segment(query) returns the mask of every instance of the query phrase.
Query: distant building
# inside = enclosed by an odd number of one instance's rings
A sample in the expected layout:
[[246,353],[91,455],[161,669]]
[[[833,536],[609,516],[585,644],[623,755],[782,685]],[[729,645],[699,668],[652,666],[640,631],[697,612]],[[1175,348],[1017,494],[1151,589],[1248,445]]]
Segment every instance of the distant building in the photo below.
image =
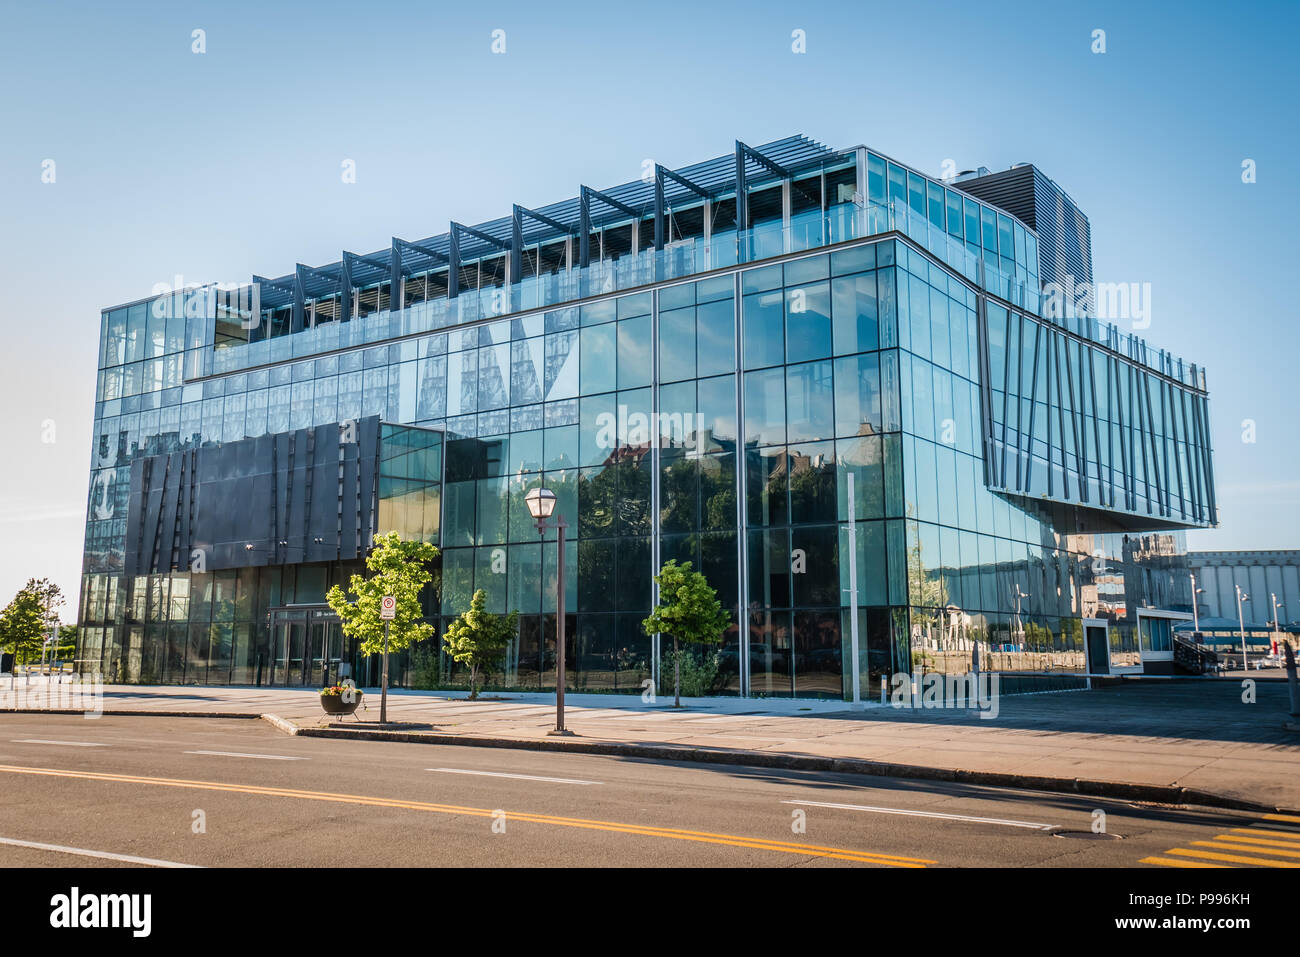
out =
[[1281,626],[1300,623],[1300,550],[1234,550],[1230,551],[1196,551],[1188,553],[1187,559],[1197,579],[1197,587],[1205,591],[1200,595],[1199,616],[1238,620],[1235,586],[1240,586],[1250,600],[1243,605],[1242,617],[1249,623],[1269,624],[1274,621],[1273,598],[1278,605],[1277,619]]

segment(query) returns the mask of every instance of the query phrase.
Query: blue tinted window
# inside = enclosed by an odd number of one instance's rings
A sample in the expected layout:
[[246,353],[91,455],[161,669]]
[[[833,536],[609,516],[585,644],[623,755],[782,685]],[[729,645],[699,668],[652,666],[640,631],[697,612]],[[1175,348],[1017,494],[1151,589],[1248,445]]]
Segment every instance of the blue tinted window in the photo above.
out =
[[649,292],[623,297],[617,300],[617,317],[621,320],[641,316],[648,316],[651,312],[651,296]]
[[900,204],[907,204],[907,175],[905,170],[891,162],[888,167],[888,174],[889,196],[890,201]]
[[831,257],[831,275],[838,276],[873,269],[877,266],[876,257],[877,244],[856,247],[835,253]]
[[698,375],[705,376],[735,371],[735,331],[734,300],[729,297],[701,304],[696,310],[697,356]]
[[607,322],[617,318],[617,300],[610,299],[599,302],[581,306],[580,309],[581,325],[585,326]]
[[886,202],[885,161],[874,154],[869,153],[867,162],[868,172],[868,186],[869,202],[882,205]]
[[746,294],[778,288],[782,285],[783,270],[781,266],[775,265],[756,269],[748,270],[742,273],[742,292]]
[[649,314],[635,318],[619,321],[617,335],[618,357],[618,385],[620,389],[641,387],[650,383],[652,369],[651,346],[651,319]]
[[580,354],[580,393],[586,395],[615,390],[616,384],[616,325],[609,324],[581,329]]
[[784,283],[787,287],[815,281],[828,278],[829,272],[829,256],[816,256],[789,262],[784,265]]
[[907,175],[908,179],[908,203],[912,210],[924,217],[926,215],[925,182],[923,178],[917,174],[909,171]]
[[834,430],[834,407],[832,362],[822,361],[786,367],[787,436],[791,442],[832,438]]
[[946,204],[947,230],[950,234],[960,238],[963,234],[963,204],[962,197],[953,190],[946,190]]
[[785,415],[785,376],[781,368],[745,373],[744,382],[745,444],[750,445],[767,445],[784,444],[786,440]]
[[776,290],[743,296],[744,348],[745,368],[755,368],[781,364],[784,360],[784,291]]
[[831,331],[830,285],[826,281],[785,290],[786,316],[786,346],[787,362],[797,362],[827,357],[831,354],[832,336]]
[[835,393],[835,436],[846,437],[879,433],[882,429],[879,357],[873,353],[837,359],[834,365]]
[[945,203],[944,188],[938,184],[926,181],[928,203],[927,214],[930,222],[941,229],[945,229]]
[[705,434],[697,438],[705,445],[704,451],[721,450],[725,445],[733,447],[736,437],[736,404],[735,377],[729,375],[698,380],[698,412],[701,418],[699,423]]
[[659,307],[661,312],[694,305],[696,301],[695,297],[696,283],[687,283],[665,288],[659,291]]
[[995,215],[993,211],[986,207],[982,207],[980,211],[981,215],[981,230],[983,247],[990,252],[997,253],[997,236]]
[[833,353],[841,355],[874,350],[879,346],[877,287],[876,272],[872,271],[852,276],[841,277],[832,280]]
[[660,382],[667,382],[692,378],[696,375],[696,319],[694,306],[660,313],[659,322],[659,344]]
[[1013,232],[1010,217],[997,213],[998,244],[1000,255],[1006,258],[1014,258]]

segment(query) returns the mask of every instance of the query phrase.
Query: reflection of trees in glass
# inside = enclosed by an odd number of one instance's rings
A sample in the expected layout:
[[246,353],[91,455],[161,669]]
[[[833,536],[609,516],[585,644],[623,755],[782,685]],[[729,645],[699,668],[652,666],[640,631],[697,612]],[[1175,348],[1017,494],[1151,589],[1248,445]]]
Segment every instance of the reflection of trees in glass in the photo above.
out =
[[816,461],[805,456],[787,455],[786,461],[791,473],[789,484],[791,500],[791,514],[805,520],[815,517],[831,521],[836,521],[836,479],[834,458],[818,456]]
[[624,453],[598,471],[584,470],[578,479],[579,510],[585,536],[620,535],[649,535],[651,525],[649,510],[651,476],[647,469],[641,467],[641,457],[634,453]]
[[[681,531],[731,529],[736,528],[736,488],[733,459],[726,457],[678,457],[661,470],[661,529],[667,532]],[[697,521],[696,513],[697,492],[703,507]]]
[[661,528],[665,531],[685,531],[695,528],[695,510],[698,470],[697,459],[683,457],[673,461],[662,470],[661,491]]
[[914,608],[935,609],[943,609],[949,604],[949,596],[944,577],[941,571],[937,569],[932,572],[927,571],[923,559],[919,532],[915,523],[910,523],[913,534],[913,543],[908,549],[907,568],[909,595],[909,602]]
[[734,470],[711,470],[706,463],[701,466],[701,494],[704,505],[702,519],[704,529],[732,529],[736,527],[736,519],[737,497]]

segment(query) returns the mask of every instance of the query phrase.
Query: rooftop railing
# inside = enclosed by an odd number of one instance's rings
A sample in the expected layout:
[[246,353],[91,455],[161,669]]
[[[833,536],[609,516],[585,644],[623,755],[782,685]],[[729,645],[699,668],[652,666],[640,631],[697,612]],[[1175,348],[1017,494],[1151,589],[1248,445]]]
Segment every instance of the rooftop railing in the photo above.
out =
[[[1034,282],[1004,272],[991,258],[976,252],[900,200],[880,204],[847,203],[794,215],[787,226],[779,222],[759,225],[738,234],[735,230],[667,244],[663,249],[649,249],[549,274],[528,277],[515,284],[463,291],[455,299],[439,298],[416,303],[399,310],[383,310],[345,323],[326,322],[293,334],[208,351],[202,375],[221,374],[455,327],[467,323],[570,304],[592,297],[632,290],[649,285],[893,232],[900,232],[977,287],[1035,316],[1043,317],[1043,299]],[[1187,385],[1205,390],[1205,371],[1162,350],[1150,350],[1144,340],[1096,318],[1073,315],[1044,319]]]

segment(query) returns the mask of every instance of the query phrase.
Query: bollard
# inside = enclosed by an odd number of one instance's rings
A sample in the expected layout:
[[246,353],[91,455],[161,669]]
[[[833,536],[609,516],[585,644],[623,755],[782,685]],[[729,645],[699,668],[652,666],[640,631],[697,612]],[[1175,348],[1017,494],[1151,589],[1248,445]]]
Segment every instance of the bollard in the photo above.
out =
[[1285,646],[1285,665],[1289,690],[1290,702],[1290,713],[1292,717],[1300,717],[1300,681],[1297,677],[1297,669],[1294,651],[1288,641]]

